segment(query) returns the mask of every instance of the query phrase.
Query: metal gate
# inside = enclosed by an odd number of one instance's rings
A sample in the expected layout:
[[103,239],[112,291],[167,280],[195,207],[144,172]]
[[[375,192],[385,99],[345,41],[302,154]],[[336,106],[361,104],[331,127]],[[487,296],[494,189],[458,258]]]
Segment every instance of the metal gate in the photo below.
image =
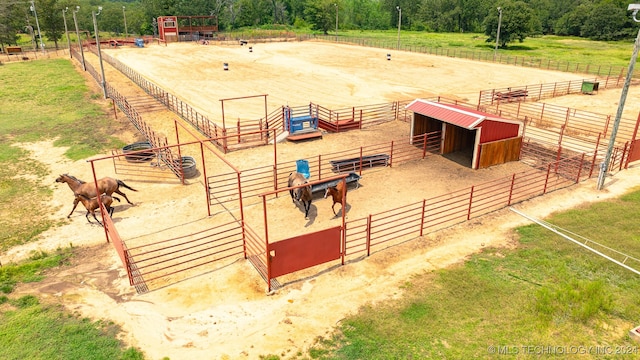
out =
[[308,234],[298,236],[268,244],[269,274],[269,278],[274,278],[317,265],[341,258],[342,254],[341,247],[341,226],[335,227]]
[[635,140],[631,141],[630,146],[629,154],[627,159],[627,163],[633,162],[639,160],[640,160],[640,139]]

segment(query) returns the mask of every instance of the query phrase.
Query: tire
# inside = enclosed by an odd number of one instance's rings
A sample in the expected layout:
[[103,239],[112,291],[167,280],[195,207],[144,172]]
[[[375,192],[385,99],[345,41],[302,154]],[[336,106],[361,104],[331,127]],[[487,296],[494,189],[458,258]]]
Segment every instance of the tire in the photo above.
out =
[[198,175],[198,172],[196,167],[196,163],[194,158],[190,156],[183,156],[182,159],[182,165],[184,173],[184,177],[187,179],[192,178]]
[[[125,155],[125,159],[129,162],[139,163],[149,161],[153,159],[155,155],[152,150],[147,152],[142,152],[130,155]],[[125,154],[137,151],[148,149],[152,149],[152,145],[148,142],[137,142],[124,146],[121,151]]]

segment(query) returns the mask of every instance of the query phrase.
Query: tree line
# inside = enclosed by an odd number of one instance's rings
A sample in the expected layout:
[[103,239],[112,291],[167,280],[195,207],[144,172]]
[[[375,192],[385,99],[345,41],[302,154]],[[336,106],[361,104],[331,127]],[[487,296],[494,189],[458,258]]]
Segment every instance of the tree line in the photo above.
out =
[[34,45],[38,42],[38,25],[42,36],[57,48],[65,33],[65,21],[70,32],[75,32],[76,23],[81,33],[91,37],[94,31],[93,14],[95,12],[99,30],[121,36],[151,35],[157,32],[156,17],[169,15],[186,16],[216,16],[220,32],[250,27],[296,29],[308,29],[326,34],[334,32],[336,27],[343,30],[383,30],[400,28],[404,30],[431,32],[462,32],[487,34],[489,43],[496,40],[498,22],[500,26],[499,44],[503,47],[514,41],[523,41],[526,37],[546,34],[575,36],[598,40],[617,40],[635,37],[637,26],[627,8],[629,2],[618,0],[370,0],[147,0],[123,1],[68,0],[0,0],[0,45],[16,45],[21,33],[32,37]]

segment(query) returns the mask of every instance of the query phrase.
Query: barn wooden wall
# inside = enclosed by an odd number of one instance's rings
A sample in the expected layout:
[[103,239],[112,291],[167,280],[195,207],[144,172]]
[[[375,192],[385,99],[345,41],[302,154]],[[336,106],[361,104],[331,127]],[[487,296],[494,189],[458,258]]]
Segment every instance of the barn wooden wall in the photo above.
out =
[[522,144],[522,137],[519,137],[482,144],[480,146],[480,151],[478,163],[478,168],[486,168],[491,166],[513,161],[519,160],[521,146]]

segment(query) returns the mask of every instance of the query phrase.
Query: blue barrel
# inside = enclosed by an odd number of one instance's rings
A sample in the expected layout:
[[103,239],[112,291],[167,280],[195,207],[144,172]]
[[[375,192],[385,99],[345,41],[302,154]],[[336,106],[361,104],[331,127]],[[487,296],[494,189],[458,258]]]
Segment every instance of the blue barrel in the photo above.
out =
[[309,164],[307,160],[302,159],[300,160],[296,160],[296,170],[297,172],[302,174],[306,179],[309,179],[310,175],[310,171]]
[[140,47],[144,47],[144,39],[140,38],[136,38],[135,40],[134,38],[134,42],[135,46]]

